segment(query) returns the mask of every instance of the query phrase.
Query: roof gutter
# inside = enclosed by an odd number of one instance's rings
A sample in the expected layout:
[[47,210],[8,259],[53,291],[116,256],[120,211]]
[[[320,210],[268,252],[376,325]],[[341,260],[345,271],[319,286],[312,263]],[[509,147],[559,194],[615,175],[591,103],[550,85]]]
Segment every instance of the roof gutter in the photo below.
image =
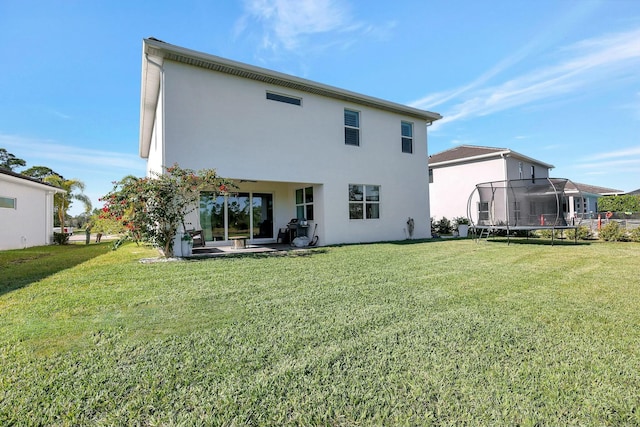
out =
[[549,169],[556,168],[553,165],[542,162],[509,150],[505,150],[503,151],[495,152],[469,157],[461,158],[429,164],[431,167],[435,167],[446,166],[453,164],[486,159],[494,157],[497,158],[512,157],[517,158],[539,165],[543,166]]

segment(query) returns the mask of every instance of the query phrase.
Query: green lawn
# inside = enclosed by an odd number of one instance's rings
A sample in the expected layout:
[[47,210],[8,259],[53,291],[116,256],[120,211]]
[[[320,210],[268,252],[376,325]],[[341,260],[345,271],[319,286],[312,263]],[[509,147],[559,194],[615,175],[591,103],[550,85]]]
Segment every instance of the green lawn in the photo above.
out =
[[486,425],[491,426],[640,425],[640,243],[557,244],[553,246],[499,241],[448,240],[408,244],[404,242],[320,248],[299,254],[221,258],[197,261],[142,264],[136,260],[156,255],[152,250],[130,244],[113,253],[109,244],[75,245],[0,252],[0,425],[359,425]]

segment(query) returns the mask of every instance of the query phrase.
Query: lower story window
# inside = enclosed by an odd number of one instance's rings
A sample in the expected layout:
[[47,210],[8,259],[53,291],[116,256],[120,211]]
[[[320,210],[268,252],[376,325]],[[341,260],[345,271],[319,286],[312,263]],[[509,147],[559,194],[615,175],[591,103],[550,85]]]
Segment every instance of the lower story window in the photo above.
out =
[[479,202],[478,207],[478,219],[481,221],[485,221],[489,220],[489,203],[487,202]]
[[349,219],[378,219],[380,216],[380,186],[376,185],[350,184],[349,187]]
[[313,187],[307,187],[305,188],[297,189],[295,194],[296,198],[296,217],[299,219],[314,220],[313,197]]

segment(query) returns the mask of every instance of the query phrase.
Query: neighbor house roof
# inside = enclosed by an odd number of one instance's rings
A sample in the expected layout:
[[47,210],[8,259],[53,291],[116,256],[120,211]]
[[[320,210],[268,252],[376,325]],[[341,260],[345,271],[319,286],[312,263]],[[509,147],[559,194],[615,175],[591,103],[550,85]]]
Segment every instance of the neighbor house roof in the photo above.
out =
[[436,167],[481,160],[502,157],[514,157],[540,165],[549,169],[555,168],[550,164],[534,159],[509,149],[505,148],[488,147],[467,145],[462,145],[457,147],[437,153],[433,155],[429,156],[429,166],[434,166]]
[[140,131],[140,155],[146,158],[150,145],[151,137],[160,87],[161,73],[161,68],[164,61],[169,60],[198,67],[249,79],[351,102],[421,119],[430,123],[443,117],[439,114],[364,95],[278,72],[238,62],[212,55],[169,44],[153,38],[143,39],[142,81]]
[[602,187],[586,184],[569,181],[565,189],[571,191],[576,189],[582,193],[586,193],[590,194],[603,196],[612,195],[617,195],[624,194],[624,192],[620,190]]
[[0,175],[3,175],[6,180],[9,181],[17,182],[35,187],[39,187],[45,189],[44,187],[49,187],[50,191],[61,193],[65,193],[66,191],[58,187],[35,178],[30,177],[22,174],[11,171],[6,169],[0,168]]
[[639,189],[626,193],[628,195],[640,195],[640,189]]

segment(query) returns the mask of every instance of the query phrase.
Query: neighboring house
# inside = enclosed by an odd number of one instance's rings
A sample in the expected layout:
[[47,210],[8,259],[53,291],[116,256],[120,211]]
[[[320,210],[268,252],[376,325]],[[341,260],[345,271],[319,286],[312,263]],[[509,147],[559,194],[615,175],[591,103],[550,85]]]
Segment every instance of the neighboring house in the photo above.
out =
[[628,195],[640,195],[640,189],[639,189],[626,193]]
[[[444,216],[450,219],[459,216],[470,216],[474,219],[479,212],[468,212],[468,203],[478,184],[490,182],[526,180],[533,184],[541,178],[549,178],[549,172],[554,166],[505,148],[485,147],[464,145],[429,156],[430,202],[432,217],[439,219]],[[597,198],[609,195],[624,194],[619,190],[601,187],[559,179],[567,183],[562,185],[562,211],[568,222],[569,218],[588,218],[594,213],[598,213]],[[513,183],[519,188],[527,183]],[[477,207],[481,211],[485,208]]]
[[298,231],[311,237],[315,230],[321,245],[406,239],[408,218],[414,219],[414,238],[430,238],[428,177],[425,162],[427,150],[427,127],[441,115],[363,95],[292,76],[175,46],[153,39],[144,39],[143,44],[140,137],[140,155],[147,160],[148,173],[176,163],[190,169],[215,168],[220,176],[233,179],[238,186],[237,193],[224,197],[202,192],[199,211],[188,219],[188,228],[203,228],[206,244],[228,244],[233,236],[249,236],[251,243],[273,242],[293,218],[306,219],[309,227]]
[[53,197],[55,193],[65,193],[62,189],[11,171],[0,169],[0,225],[0,250],[15,249],[52,244],[53,240],[53,222],[54,214]]
[[624,192],[620,190],[596,186],[573,182],[569,182],[565,190],[570,199],[569,208],[573,210],[569,212],[576,216],[581,215],[585,218],[589,218],[599,211],[597,204],[598,199],[605,196],[618,195],[624,194]]
[[429,156],[429,173],[430,215],[437,220],[443,217],[450,219],[468,216],[468,201],[478,184],[487,182],[524,179],[534,181],[541,178],[549,178],[549,172],[554,166],[505,148],[499,148],[463,145]]

